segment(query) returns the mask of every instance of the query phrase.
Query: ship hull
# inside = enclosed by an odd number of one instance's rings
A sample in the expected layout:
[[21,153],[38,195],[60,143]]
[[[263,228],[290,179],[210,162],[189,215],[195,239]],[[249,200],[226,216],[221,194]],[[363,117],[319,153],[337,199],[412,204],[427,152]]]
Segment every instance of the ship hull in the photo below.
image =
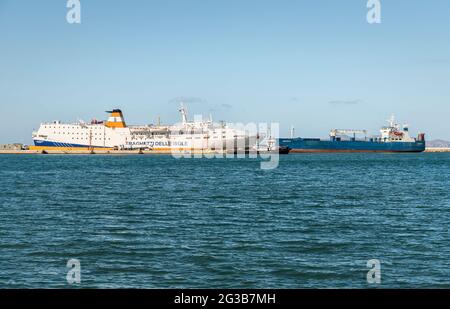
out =
[[34,139],[34,146],[30,146],[30,149],[35,150],[54,150],[63,151],[78,150],[99,149],[103,150],[126,149],[148,149],[160,151],[174,152],[185,151],[196,151],[215,150],[219,151],[232,150],[238,150],[243,151],[249,148],[256,143],[257,136],[249,136],[245,137],[240,137],[229,140],[222,140],[209,143],[204,143],[202,138],[199,142],[193,142],[187,139],[168,139],[148,140],[140,141],[139,143],[129,142],[124,145],[119,144],[115,146],[103,146],[95,144],[90,145],[70,143],[60,141],[42,140]]
[[383,142],[361,141],[331,141],[315,139],[291,138],[281,138],[279,141],[279,146],[288,147],[291,153],[330,153],[375,152],[385,152],[396,153],[401,152],[405,153],[412,152],[423,152],[425,149],[425,142],[421,141],[411,142]]

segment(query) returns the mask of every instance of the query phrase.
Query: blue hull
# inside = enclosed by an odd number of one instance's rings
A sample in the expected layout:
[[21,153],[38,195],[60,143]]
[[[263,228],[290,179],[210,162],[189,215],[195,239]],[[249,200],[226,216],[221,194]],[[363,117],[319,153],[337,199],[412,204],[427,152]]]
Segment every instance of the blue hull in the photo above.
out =
[[385,142],[363,141],[338,141],[314,139],[292,138],[279,138],[279,146],[288,147],[291,152],[423,152],[425,149],[425,141],[407,142]]

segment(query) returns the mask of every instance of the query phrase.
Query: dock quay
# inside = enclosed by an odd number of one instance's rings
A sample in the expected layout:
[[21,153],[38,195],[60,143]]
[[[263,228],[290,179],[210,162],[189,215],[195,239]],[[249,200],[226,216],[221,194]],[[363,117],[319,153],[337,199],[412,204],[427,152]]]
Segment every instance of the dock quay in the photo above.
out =
[[[4,149],[0,148],[0,155],[3,154],[56,154],[63,155],[61,154],[72,155],[88,155],[92,154],[109,155],[133,155],[144,154],[148,155],[155,154],[222,154],[227,153],[227,151],[213,150],[209,149],[201,150],[196,150],[180,152],[176,151],[172,153],[170,150],[151,150],[147,149],[119,150],[106,149],[96,148],[92,150],[87,148],[77,149],[67,149],[63,150],[57,149],[43,149],[45,150],[37,149],[32,149],[32,146],[31,149]],[[423,152],[430,153],[445,153],[450,152],[450,147],[446,148],[442,147],[441,148],[435,147],[429,147]]]
[[96,155],[94,154],[102,155],[135,155],[168,154],[172,155],[193,154],[221,154],[225,153],[220,151],[214,150],[203,150],[205,151],[198,150],[179,152],[177,151],[173,152],[169,150],[144,150],[140,149],[130,150],[112,150],[96,149],[92,150],[86,149],[59,150],[53,150],[49,149],[41,150],[30,149],[26,150],[6,150],[0,149],[0,154],[10,154],[23,155],[30,154],[53,155]]

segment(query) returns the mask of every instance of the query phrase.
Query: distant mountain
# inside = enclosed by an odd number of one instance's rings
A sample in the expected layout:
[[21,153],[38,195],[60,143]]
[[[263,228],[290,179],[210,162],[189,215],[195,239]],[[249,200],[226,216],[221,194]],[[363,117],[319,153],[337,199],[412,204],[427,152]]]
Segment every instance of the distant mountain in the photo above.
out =
[[445,148],[450,148],[450,142],[448,141],[442,140],[436,139],[438,140],[426,141],[426,147],[430,147]]

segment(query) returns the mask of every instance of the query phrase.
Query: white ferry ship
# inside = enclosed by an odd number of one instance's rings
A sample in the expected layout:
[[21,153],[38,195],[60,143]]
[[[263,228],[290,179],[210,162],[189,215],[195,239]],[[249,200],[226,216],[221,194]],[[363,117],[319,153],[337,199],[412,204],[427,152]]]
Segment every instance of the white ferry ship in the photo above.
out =
[[143,149],[172,152],[176,151],[249,149],[255,144],[258,138],[257,134],[250,135],[247,131],[233,128],[224,123],[214,123],[211,119],[207,121],[188,121],[187,111],[181,103],[180,111],[182,118],[182,122],[174,125],[138,125],[128,126],[125,121],[121,109],[112,110],[107,121],[92,120],[89,124],[82,121],[71,124],[56,121],[49,123],[42,123],[37,131],[32,133],[34,144],[30,149],[39,150],[104,149],[110,150]]

